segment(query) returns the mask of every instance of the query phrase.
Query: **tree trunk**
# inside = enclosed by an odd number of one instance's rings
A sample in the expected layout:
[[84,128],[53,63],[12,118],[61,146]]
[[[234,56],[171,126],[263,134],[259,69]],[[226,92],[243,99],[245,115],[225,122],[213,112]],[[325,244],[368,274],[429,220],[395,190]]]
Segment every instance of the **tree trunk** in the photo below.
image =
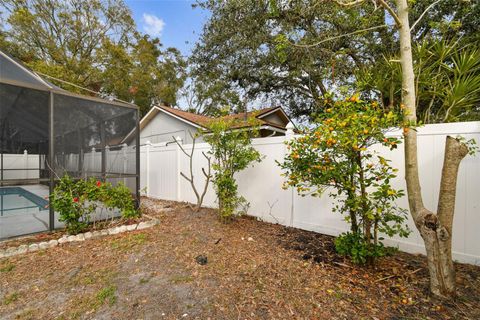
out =
[[[408,5],[407,0],[396,0],[398,13],[398,17],[401,23],[399,27],[400,47],[400,57],[402,72],[402,102],[404,110],[404,116],[409,125],[416,125],[415,81],[414,74],[411,41],[410,27],[408,13]],[[408,130],[405,134],[405,163],[407,191],[410,210],[414,220],[419,213],[424,207],[421,193],[421,189],[419,180],[417,154],[417,134],[415,130]]]
[[[427,254],[427,259],[430,276],[430,289],[434,295],[452,298],[455,294],[455,271],[452,259],[451,247],[452,239],[452,228],[455,204],[456,184],[459,165],[461,161],[468,153],[467,145],[456,139],[447,136],[442,174],[438,210],[437,215],[425,208],[423,203],[419,178],[417,152],[417,134],[415,130],[409,130],[404,134],[405,140],[405,163],[407,191],[410,211],[417,227],[424,241]],[[404,106],[404,116],[410,126],[416,126],[415,81],[413,67],[410,27],[408,14],[409,10],[407,0],[396,0],[398,19],[399,17],[400,58],[402,70],[402,102]]]

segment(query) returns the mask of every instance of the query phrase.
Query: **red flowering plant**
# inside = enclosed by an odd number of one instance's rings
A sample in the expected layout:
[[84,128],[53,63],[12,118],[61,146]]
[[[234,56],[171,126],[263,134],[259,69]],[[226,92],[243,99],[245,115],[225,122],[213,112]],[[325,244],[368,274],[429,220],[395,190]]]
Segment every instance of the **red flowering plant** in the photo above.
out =
[[53,192],[50,197],[50,204],[59,215],[59,220],[65,223],[68,233],[75,234],[84,231],[88,226],[92,215],[98,208],[113,211],[118,208],[123,218],[132,218],[138,216],[139,212],[135,209],[135,203],[130,191],[126,186],[121,183],[114,186],[110,183],[104,183],[95,179],[96,178],[74,180],[69,176],[65,174],[57,183]]
[[294,187],[300,195],[322,196],[326,191],[335,200],[334,211],[344,214],[351,227],[351,232],[341,235],[336,242],[337,251],[350,256],[355,263],[372,263],[376,257],[384,255],[384,251],[379,234],[407,236],[409,232],[405,226],[406,212],[395,205],[395,200],[404,195],[403,191],[393,189],[390,184],[391,179],[395,178],[397,170],[390,165],[390,161],[376,153],[371,147],[375,145],[382,145],[394,150],[401,141],[396,137],[386,136],[387,130],[400,124],[401,119],[395,112],[382,109],[376,102],[361,101],[357,95],[347,99],[336,101],[327,101],[329,106],[318,116],[314,129],[309,129],[300,137],[288,142],[289,153],[280,165],[286,177],[285,188]]

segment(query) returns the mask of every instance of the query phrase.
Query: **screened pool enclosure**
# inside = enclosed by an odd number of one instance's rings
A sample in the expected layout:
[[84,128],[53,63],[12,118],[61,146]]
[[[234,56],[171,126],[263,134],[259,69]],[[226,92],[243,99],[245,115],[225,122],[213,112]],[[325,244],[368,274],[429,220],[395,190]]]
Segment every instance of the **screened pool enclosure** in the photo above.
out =
[[139,199],[139,158],[138,121],[139,113],[136,106],[126,103],[73,94],[54,85],[40,77],[0,51],[0,239],[54,229],[63,226],[58,220],[58,216],[48,204],[48,197],[59,178],[66,174],[78,179],[92,177],[115,184],[122,182],[130,189],[134,198]]

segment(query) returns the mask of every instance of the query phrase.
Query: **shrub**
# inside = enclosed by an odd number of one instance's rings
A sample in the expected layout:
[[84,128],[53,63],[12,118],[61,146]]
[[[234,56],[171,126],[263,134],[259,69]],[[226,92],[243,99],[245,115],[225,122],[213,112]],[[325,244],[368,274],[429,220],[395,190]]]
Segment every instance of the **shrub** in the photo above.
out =
[[386,254],[385,248],[382,243],[374,244],[369,244],[365,239],[361,233],[355,233],[348,232],[340,235],[335,239],[335,248],[338,253],[342,255],[349,256],[354,264],[366,264],[368,260],[373,260]]
[[119,209],[124,218],[138,217],[139,213],[135,208],[134,200],[129,189],[122,182],[115,186],[110,183],[106,183],[96,180],[95,178],[75,180],[65,174],[58,182],[53,192],[50,197],[50,204],[55,211],[59,213],[59,220],[65,223],[67,231],[72,234],[76,234],[86,229],[90,221],[92,213],[96,211],[99,206],[108,209]]
[[[346,254],[355,254],[354,262],[365,262],[358,256],[367,257],[366,262],[373,263],[379,244],[379,234],[407,236],[409,231],[404,225],[407,211],[395,206],[395,200],[404,195],[403,191],[393,189],[390,184],[391,179],[395,178],[398,170],[390,166],[390,161],[374,152],[371,148],[375,143],[393,149],[400,143],[399,138],[386,136],[387,129],[399,124],[400,118],[392,111],[385,112],[374,102],[365,102],[355,96],[338,102],[327,101],[331,106],[318,116],[315,129],[307,130],[303,136],[288,142],[289,153],[280,165],[287,179],[284,188],[295,187],[300,195],[320,196],[328,190],[329,196],[337,200],[334,211],[346,214],[345,219],[349,222],[352,236],[349,235],[339,239],[340,250]],[[350,250],[345,249],[350,245]]]
[[[206,142],[210,143],[211,149],[209,153],[215,158],[212,167],[214,172],[212,181],[219,203],[219,215],[221,220],[225,222],[232,218],[235,214],[242,213],[239,209],[248,207],[248,203],[244,197],[238,195],[238,186],[234,177],[235,173],[242,171],[254,162],[260,162],[261,158],[260,153],[251,146],[251,136],[256,134],[256,129],[246,130],[241,129],[244,120],[239,120],[232,117],[231,119],[225,118],[215,120],[210,123],[208,127],[210,132],[205,137]],[[248,119],[248,125],[254,124],[255,119]]]

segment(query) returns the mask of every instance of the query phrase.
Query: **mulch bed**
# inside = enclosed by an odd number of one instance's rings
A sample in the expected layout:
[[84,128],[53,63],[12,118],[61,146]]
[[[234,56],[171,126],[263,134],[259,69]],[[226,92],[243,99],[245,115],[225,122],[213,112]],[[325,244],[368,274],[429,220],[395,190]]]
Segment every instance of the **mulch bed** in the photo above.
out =
[[67,244],[46,250],[0,260],[0,319],[7,319],[443,319],[480,319],[480,267],[457,263],[458,298],[452,302],[439,301],[428,294],[428,274],[423,256],[400,253],[381,259],[375,268],[356,266],[335,252],[332,237],[305,231],[262,222],[246,217],[226,225],[219,222],[215,215],[215,210],[204,209],[194,214],[187,204],[143,199],[144,213],[162,220],[160,224],[152,228],[73,244]]

